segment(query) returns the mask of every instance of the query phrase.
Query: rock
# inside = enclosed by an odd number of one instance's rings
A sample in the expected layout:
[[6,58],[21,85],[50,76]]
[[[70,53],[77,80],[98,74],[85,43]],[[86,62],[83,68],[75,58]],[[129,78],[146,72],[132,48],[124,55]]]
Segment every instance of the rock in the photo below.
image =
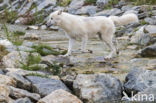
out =
[[67,57],[58,57],[51,55],[47,55],[49,56],[45,56],[41,58],[41,63],[43,63],[49,65],[54,64],[54,62],[61,63],[59,64],[69,65],[70,63],[70,59]]
[[25,98],[21,98],[16,100],[14,103],[32,103],[30,99],[26,97]]
[[0,74],[4,75],[5,74],[3,70],[0,69]]
[[28,41],[24,41],[22,45],[27,47],[31,47],[35,45],[35,43],[33,42]]
[[155,36],[156,35],[152,33],[155,31],[149,31],[149,29],[144,29],[147,27],[145,26],[141,27],[138,31],[137,30],[135,35],[131,37],[131,39],[130,43],[132,44],[145,45],[145,46],[153,43],[156,41]]
[[38,30],[40,28],[37,26],[29,26],[28,25],[27,30]]
[[122,84],[119,80],[112,76],[105,74],[88,74],[90,75],[82,74],[78,74],[78,75],[75,80],[73,85],[74,91],[76,94],[77,95],[86,103],[93,103],[91,102],[98,103],[105,103],[117,101],[121,101],[120,100],[122,96]]
[[143,69],[139,69],[135,68],[131,70],[126,77],[126,81],[124,85],[125,90],[127,94],[131,95],[132,92],[135,94],[139,92],[141,92],[150,87],[156,84],[156,78],[155,80],[156,76],[156,72],[154,71],[147,70]]
[[38,101],[37,103],[82,103],[82,101],[77,98],[77,97],[73,95],[68,92],[61,89],[57,90],[56,90],[50,94],[43,98]]
[[17,99],[22,98],[28,97],[29,98],[33,101],[38,101],[40,99],[40,95],[35,93],[31,93],[25,90],[21,89],[20,89],[13,87],[10,86],[10,97],[15,98]]
[[96,12],[96,6],[84,6],[80,9],[79,9],[74,13],[72,14],[81,15],[88,15],[93,16]]
[[97,0],[96,3],[97,7],[101,9],[105,9],[103,8],[108,4],[110,0]]
[[30,16],[23,17],[19,17],[15,22],[15,24],[19,24],[26,25],[32,24],[30,23],[33,22],[33,18],[32,15],[28,15]]
[[148,24],[152,25],[156,25],[156,16],[155,16],[151,18],[149,17],[145,18],[144,21]]
[[80,8],[84,5],[85,1],[86,0],[72,0],[72,1],[69,6],[71,8],[75,8],[76,9]]
[[[27,56],[28,57],[30,53],[26,52],[22,51],[14,51],[10,53],[3,57],[2,62],[3,60],[3,65],[7,68],[19,68],[23,65],[20,63],[22,63],[26,64],[27,60]],[[35,56],[39,56],[39,54],[37,53],[31,53],[31,54]]]
[[121,14],[123,12],[121,10],[117,8],[114,8],[110,10],[105,10],[97,13],[93,16],[111,16],[112,15],[113,16]]
[[156,57],[156,42],[155,44],[148,46],[140,50],[138,54],[142,56],[143,57]]
[[40,28],[43,30],[47,29],[47,26],[46,25],[42,25]]
[[0,73],[0,84],[14,86],[16,86],[16,81],[11,77],[5,75],[1,75]]
[[127,5],[125,6],[124,6],[120,9],[125,12],[131,10],[132,10],[132,5]]
[[16,73],[14,73],[8,72],[7,75],[8,76],[12,77],[17,83],[17,87],[20,88],[28,90],[32,89],[31,88],[31,83],[26,79],[22,76]]
[[21,51],[29,52],[34,51],[34,49],[29,47],[23,46],[18,46],[18,50]]
[[29,71],[18,68],[6,68],[7,72],[8,70],[8,75],[10,73],[14,73],[22,76],[26,76],[32,74],[47,75],[45,73],[38,71]]
[[42,96],[42,97],[47,95],[56,90],[61,89],[68,91],[70,90],[59,80],[52,79],[48,78],[44,78],[35,76],[27,76],[27,78],[31,83],[32,81],[32,88],[33,92],[38,93]]
[[146,26],[145,26],[144,30],[146,31],[144,32],[151,34],[151,35],[154,34],[156,35],[156,25],[148,25]]
[[39,40],[41,38],[36,34],[26,33],[24,37],[25,40]]
[[4,46],[6,48],[9,46],[13,46],[13,45],[9,40],[5,39],[4,40],[0,40],[0,45]]
[[2,85],[2,83],[0,83],[0,103],[8,103],[9,101],[9,90],[6,85]]

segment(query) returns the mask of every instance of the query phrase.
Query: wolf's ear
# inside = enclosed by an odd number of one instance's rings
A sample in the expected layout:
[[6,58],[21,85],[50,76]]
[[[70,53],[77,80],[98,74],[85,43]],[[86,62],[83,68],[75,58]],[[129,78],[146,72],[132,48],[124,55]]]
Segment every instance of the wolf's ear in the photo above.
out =
[[61,15],[63,11],[64,10],[59,10],[58,13],[58,15]]

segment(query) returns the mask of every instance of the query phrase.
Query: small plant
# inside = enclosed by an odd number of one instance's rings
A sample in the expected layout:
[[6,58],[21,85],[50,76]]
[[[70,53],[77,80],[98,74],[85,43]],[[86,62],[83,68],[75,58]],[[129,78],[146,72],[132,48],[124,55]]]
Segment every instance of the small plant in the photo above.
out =
[[55,50],[51,47],[43,44],[40,44],[36,46],[31,47],[35,49],[35,52],[39,53],[41,56],[54,55],[56,56],[61,54],[62,55],[66,53],[66,51],[62,51],[62,52]]
[[63,65],[61,64],[57,64],[55,61],[54,64],[49,66],[49,71],[54,75],[60,75],[62,73],[62,69]]
[[129,0],[133,2],[134,2],[135,5],[146,5],[144,4],[149,5],[155,5],[156,4],[156,0]]
[[7,39],[13,43],[13,44],[17,46],[22,45],[23,41],[22,39],[19,39],[20,36],[24,34],[24,32],[18,31],[10,32],[8,29],[8,28],[4,22],[3,27],[4,31]]
[[143,25],[147,24],[145,20],[141,20],[140,24],[141,22],[141,25]]
[[36,71],[42,69],[42,68],[38,66],[30,67],[34,64],[39,64],[41,60],[41,59],[40,55],[36,56],[35,56],[31,53],[30,53],[27,58],[26,61],[28,62],[24,63],[21,62],[22,66],[20,67],[25,70],[29,70]]
[[57,5],[61,6],[65,6],[64,7],[69,5],[71,2],[71,0],[58,0],[58,1]]
[[2,60],[3,56],[7,55],[8,53],[8,52],[4,46],[0,45],[0,62]]
[[96,1],[98,0],[85,0],[85,4],[96,4]]

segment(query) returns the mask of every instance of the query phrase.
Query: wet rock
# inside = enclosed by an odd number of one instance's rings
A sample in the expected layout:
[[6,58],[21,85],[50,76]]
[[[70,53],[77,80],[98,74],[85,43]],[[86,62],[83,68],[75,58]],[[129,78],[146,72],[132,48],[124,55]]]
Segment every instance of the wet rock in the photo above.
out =
[[61,89],[57,90],[56,90],[50,94],[43,98],[38,101],[38,103],[82,103],[82,101],[80,100],[75,96],[68,92]]
[[67,57],[58,57],[51,55],[46,56],[41,58],[41,63],[43,63],[49,65],[54,64],[54,62],[55,62],[66,65],[70,64],[70,59]]
[[27,98],[21,98],[16,100],[14,103],[32,103],[30,99],[26,97]]
[[156,84],[156,78],[155,80],[156,76],[156,72],[154,71],[147,70],[143,69],[135,68],[131,70],[126,77],[126,81],[124,85],[125,90],[127,94],[131,95],[132,92],[135,94],[139,92],[141,92],[150,87]]
[[108,4],[110,0],[97,0],[96,3],[97,7],[102,9]]
[[16,81],[11,77],[5,75],[1,75],[0,73],[0,84],[14,86],[16,86]]
[[122,96],[121,97],[122,93],[122,84],[119,80],[112,76],[105,74],[92,74],[88,75],[84,74],[79,74],[76,78],[73,85],[74,90],[76,94],[77,95],[86,103],[94,102],[95,103],[104,103],[118,101],[120,100]]
[[0,82],[0,102],[3,103],[8,103],[9,101],[9,90],[6,85],[2,85]]
[[70,90],[59,80],[52,79],[48,78],[43,78],[35,76],[27,76],[27,78],[31,83],[32,81],[32,88],[33,92],[38,93],[42,96],[42,97],[47,95],[56,90],[61,89],[68,91]]
[[25,90],[16,88],[14,87],[9,87],[10,89],[10,97],[15,98],[17,99],[22,98],[28,97],[29,98],[33,101],[38,101],[40,99],[40,95],[35,93],[31,93]]
[[24,37],[25,40],[39,40],[40,38],[37,34],[27,33],[26,33]]
[[154,45],[148,46],[140,50],[138,54],[142,56],[143,57],[156,57],[156,44],[152,44]]
[[14,73],[8,72],[7,75],[8,76],[12,77],[17,83],[17,87],[20,88],[28,90],[32,89],[31,88],[31,83],[26,79],[22,76],[16,73]]

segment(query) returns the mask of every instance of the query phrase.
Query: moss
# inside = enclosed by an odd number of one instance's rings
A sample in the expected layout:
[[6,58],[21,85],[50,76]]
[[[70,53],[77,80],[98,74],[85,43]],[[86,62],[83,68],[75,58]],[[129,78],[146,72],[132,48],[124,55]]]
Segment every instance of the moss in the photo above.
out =
[[1,3],[5,0],[0,0],[0,4]]
[[69,5],[70,4],[72,0],[58,0],[57,5],[61,6],[65,6],[64,7]]
[[58,64],[54,62],[54,64],[49,66],[48,71],[49,71],[54,75],[61,75],[62,71],[63,64],[62,66],[62,64]]
[[56,50],[49,46],[42,44],[40,44],[36,46],[31,47],[35,49],[35,52],[39,53],[41,56],[54,55],[56,56],[61,54],[62,55],[66,53],[68,51],[60,51]]
[[13,31],[13,35],[16,36],[21,36],[25,35],[25,32],[21,31]]
[[155,5],[156,4],[156,0],[129,0],[131,1],[135,4],[133,5],[146,5],[144,4],[149,5]]

